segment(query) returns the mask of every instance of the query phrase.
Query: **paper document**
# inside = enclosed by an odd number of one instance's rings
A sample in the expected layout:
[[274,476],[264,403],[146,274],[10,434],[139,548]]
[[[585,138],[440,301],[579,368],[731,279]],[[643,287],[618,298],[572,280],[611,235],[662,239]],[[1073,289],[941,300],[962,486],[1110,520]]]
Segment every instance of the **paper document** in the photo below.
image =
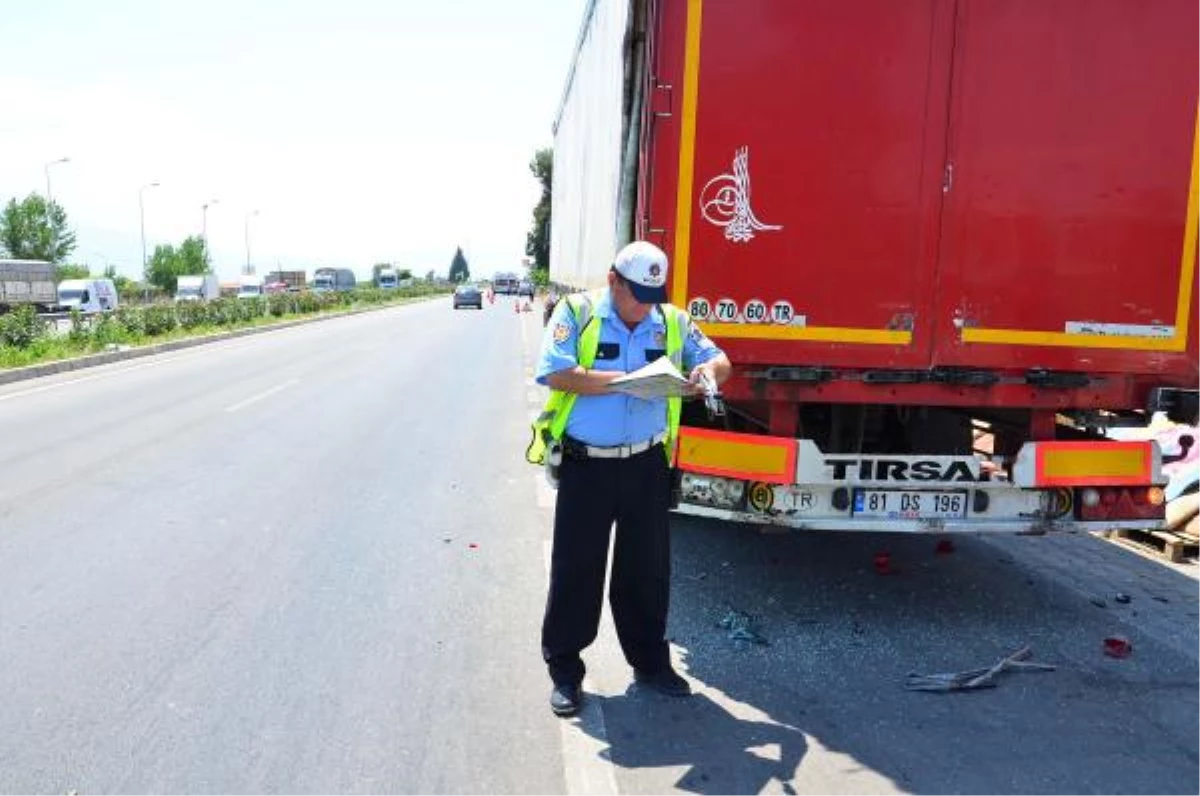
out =
[[693,396],[694,393],[687,380],[667,357],[663,356],[643,367],[614,380],[607,385],[607,390],[625,393],[643,399],[650,399],[674,396]]

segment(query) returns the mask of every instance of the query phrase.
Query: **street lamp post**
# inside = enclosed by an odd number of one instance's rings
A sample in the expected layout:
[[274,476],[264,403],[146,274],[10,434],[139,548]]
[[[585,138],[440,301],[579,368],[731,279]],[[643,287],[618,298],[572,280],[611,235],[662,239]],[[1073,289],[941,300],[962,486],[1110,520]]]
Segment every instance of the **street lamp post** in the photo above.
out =
[[48,207],[52,200],[50,173],[50,168],[55,165],[71,162],[67,156],[45,164],[44,169],[46,180],[47,193],[46,198]]
[[209,267],[209,248],[207,236],[207,211],[210,206],[219,203],[219,199],[215,198],[202,205],[202,239],[204,247],[205,268]]
[[48,258],[52,261],[56,261],[57,235],[53,228],[52,203],[52,198],[50,174],[50,168],[55,165],[67,163],[70,161],[69,157],[63,157],[45,164],[44,169],[47,190],[45,208],[47,225],[51,230],[51,250],[48,254]]
[[245,233],[246,261],[245,272],[248,276],[254,273],[251,256],[250,237],[249,229],[250,227],[250,219],[260,214],[258,210],[253,210],[245,216]]
[[144,185],[139,189],[139,201],[140,221],[143,269],[144,295],[144,300],[148,300],[149,296],[149,280],[147,271],[148,265],[144,218],[144,191],[148,188],[158,187],[160,183],[157,181]]

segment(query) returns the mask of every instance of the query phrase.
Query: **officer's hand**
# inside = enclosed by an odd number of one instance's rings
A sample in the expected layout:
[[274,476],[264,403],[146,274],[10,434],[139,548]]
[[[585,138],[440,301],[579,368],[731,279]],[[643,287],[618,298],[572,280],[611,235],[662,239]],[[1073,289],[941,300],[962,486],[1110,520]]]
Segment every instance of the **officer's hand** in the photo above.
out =
[[711,374],[702,366],[696,366],[689,375],[688,380],[691,395],[696,396],[703,396],[711,389],[715,389],[716,383]]

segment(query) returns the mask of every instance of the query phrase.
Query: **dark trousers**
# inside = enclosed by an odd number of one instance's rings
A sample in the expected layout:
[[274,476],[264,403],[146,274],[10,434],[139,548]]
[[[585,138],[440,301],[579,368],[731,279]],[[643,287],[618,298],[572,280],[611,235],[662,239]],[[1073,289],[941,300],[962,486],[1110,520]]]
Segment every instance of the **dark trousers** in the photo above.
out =
[[586,670],[579,654],[596,639],[600,619],[611,529],[616,526],[609,600],[621,647],[630,666],[652,674],[669,666],[669,653],[665,636],[669,597],[670,561],[668,519],[671,476],[661,444],[645,452],[623,459],[585,459],[565,457],[560,469],[554,528],[549,592],[542,631],[542,652],[554,683],[580,683]]

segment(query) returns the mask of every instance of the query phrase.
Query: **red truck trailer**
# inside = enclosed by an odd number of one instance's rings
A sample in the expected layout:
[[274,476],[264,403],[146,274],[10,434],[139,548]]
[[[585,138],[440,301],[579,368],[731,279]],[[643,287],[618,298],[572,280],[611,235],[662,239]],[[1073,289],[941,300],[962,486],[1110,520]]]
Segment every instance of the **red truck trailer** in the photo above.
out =
[[588,6],[555,127],[551,280],[581,288],[600,287],[616,248],[634,237],[655,241],[672,257],[671,296],[727,351],[735,366],[722,418],[689,404],[676,453],[678,511],[759,524],[841,530],[1038,532],[1062,528],[1155,527],[1163,514],[1163,451],[1153,442],[1117,442],[1104,435],[1112,425],[1145,424],[1156,408],[1195,423],[1197,391],[1197,2],[1186,0],[597,0]]

